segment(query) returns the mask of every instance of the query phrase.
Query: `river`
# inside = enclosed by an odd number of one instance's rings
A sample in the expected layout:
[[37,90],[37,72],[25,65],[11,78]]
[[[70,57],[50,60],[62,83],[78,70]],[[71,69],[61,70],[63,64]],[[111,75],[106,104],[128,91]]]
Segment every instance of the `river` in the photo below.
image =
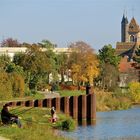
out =
[[89,125],[85,127],[86,126],[78,126],[76,130],[72,132],[64,132],[66,131],[61,132],[61,134],[74,140],[140,140],[140,106],[133,106],[131,109],[127,110],[116,111],[104,112],[97,112],[97,118],[96,125]]

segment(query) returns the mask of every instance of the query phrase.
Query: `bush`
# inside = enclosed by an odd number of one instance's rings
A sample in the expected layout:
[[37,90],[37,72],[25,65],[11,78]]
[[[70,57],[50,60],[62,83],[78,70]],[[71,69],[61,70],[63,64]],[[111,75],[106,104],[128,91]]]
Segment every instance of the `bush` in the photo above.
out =
[[57,123],[55,127],[60,129],[65,130],[71,131],[75,129],[76,125],[73,119],[72,118],[68,118],[64,120],[60,122],[61,121],[57,122]]
[[124,94],[124,95],[119,92],[118,91],[118,95],[117,93],[107,92],[102,91],[98,90],[100,91],[95,90],[97,102],[96,102],[97,104],[96,109],[97,107],[97,111],[103,111],[118,110],[127,109],[131,107],[131,102],[130,97]]
[[131,82],[130,84],[129,82],[128,88],[129,86],[129,91],[133,101],[136,102],[140,102],[140,83],[138,82]]
[[13,97],[23,97],[24,95],[25,86],[24,79],[22,76],[16,73],[12,73],[11,75],[12,79],[11,78],[12,82],[13,92]]
[[3,72],[1,72],[0,75],[0,99],[6,99],[4,100],[12,98],[12,85],[9,77],[7,73]]

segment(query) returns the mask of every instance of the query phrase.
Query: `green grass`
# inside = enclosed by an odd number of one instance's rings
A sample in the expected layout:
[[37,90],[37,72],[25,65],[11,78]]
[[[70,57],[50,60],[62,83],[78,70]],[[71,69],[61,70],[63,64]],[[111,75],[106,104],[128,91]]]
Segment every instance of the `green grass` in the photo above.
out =
[[[21,121],[23,125],[23,128],[19,128],[15,125],[17,124],[5,126],[1,125],[0,128],[0,135],[11,139],[12,140],[66,140],[69,138],[65,138],[59,135],[58,130],[57,130],[53,128],[58,128],[58,123],[61,124],[64,120],[68,120],[67,119],[64,114],[58,114],[58,118],[59,118],[57,123],[56,124],[52,124],[50,120],[51,118],[50,113],[50,109],[44,108],[34,108],[30,110],[29,110],[24,113],[19,115],[20,118],[21,116]],[[18,112],[29,109],[29,107],[15,107],[17,108],[12,108],[14,109],[10,111],[11,113],[18,114]]]
[[76,96],[85,94],[87,93],[83,90],[61,90],[57,92],[60,93],[60,96]]

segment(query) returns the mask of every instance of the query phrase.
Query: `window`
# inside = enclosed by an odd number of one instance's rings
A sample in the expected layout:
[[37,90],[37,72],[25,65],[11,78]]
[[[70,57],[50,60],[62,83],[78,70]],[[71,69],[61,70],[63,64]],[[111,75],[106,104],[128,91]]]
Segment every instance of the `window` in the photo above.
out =
[[134,35],[130,35],[130,42],[134,42],[135,40]]

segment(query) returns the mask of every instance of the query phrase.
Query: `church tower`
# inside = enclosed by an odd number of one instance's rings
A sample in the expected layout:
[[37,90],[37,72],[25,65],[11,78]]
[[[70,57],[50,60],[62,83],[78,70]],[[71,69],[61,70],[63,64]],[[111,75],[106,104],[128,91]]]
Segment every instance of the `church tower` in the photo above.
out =
[[139,26],[136,22],[135,18],[133,17],[130,22],[129,25],[128,34],[129,32],[129,42],[140,42],[140,30]]
[[123,17],[121,23],[121,42],[128,42],[129,41],[128,28],[129,24],[128,26],[128,21],[127,17],[123,14]]

